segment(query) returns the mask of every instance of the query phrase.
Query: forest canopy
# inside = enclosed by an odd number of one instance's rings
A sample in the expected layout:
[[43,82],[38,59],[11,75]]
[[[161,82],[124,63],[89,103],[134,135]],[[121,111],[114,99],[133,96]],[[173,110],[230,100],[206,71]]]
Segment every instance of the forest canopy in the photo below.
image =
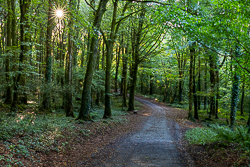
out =
[[[235,151],[238,156],[248,158],[244,163],[249,161],[250,149],[250,92],[249,88],[250,70],[250,3],[246,0],[111,0],[0,0],[0,147],[5,149],[0,149],[0,165],[23,163],[18,159],[20,155],[33,163],[34,158],[40,161],[39,153],[46,153],[53,150],[59,153],[64,151],[78,139],[81,147],[89,135],[110,133],[109,137],[120,133],[120,129],[127,131],[137,127],[136,121],[143,118],[136,118],[124,126],[119,124],[127,121],[124,117],[133,115],[139,116],[138,109],[141,104],[134,99],[144,96],[162,102],[174,108],[171,119],[177,122],[183,119],[193,126],[193,122],[201,123],[203,128],[193,128],[185,134],[186,140],[193,144],[203,145],[214,143],[231,150],[231,146],[236,146],[241,149]],[[178,117],[180,112],[185,113],[185,118]],[[99,148],[98,141],[92,145]],[[227,143],[236,143],[239,145],[231,145]],[[116,129],[110,126],[116,126],[120,128]]]

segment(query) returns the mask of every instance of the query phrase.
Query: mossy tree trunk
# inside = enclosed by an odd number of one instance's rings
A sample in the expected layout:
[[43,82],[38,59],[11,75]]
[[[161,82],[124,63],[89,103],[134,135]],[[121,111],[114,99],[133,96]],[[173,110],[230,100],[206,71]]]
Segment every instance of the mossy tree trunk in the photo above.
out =
[[[69,15],[69,19],[68,28],[69,26],[68,33],[68,44],[67,48],[68,50],[66,60],[65,77],[66,88],[65,99],[65,107],[66,116],[69,117],[74,117],[73,106],[72,86],[73,66],[74,65],[74,59],[72,54],[74,49],[72,47],[73,42],[71,38],[73,38],[72,32],[73,30],[72,26],[73,24],[73,19],[72,12],[70,12]],[[73,7],[73,1],[71,0],[69,2],[69,9],[70,11]]]
[[[104,39],[106,46],[107,51],[106,56],[106,64],[105,83],[105,107],[104,114],[103,118],[107,118],[111,117],[111,66],[113,55],[113,48],[115,40],[116,39],[119,28],[120,28],[121,20],[117,21],[117,16],[118,2],[120,1],[116,0],[114,1],[113,2],[113,14],[112,18],[110,34],[109,35],[109,39],[106,39],[105,34],[103,34]],[[124,16],[124,14],[128,6],[129,2],[127,2],[123,8],[121,16]]]
[[200,94],[201,90],[201,59],[199,55],[198,66],[198,76],[197,89],[199,93],[199,95],[197,95],[198,110],[201,110],[201,98]]
[[[230,121],[230,127],[233,127],[235,123],[237,108],[238,103],[239,99],[239,94],[240,90],[239,86],[240,82],[240,74],[237,68],[237,65],[234,66],[233,82],[232,89],[231,104]],[[240,48],[237,44],[236,46],[235,55],[236,59],[239,59],[240,55]]]
[[133,30],[132,37],[132,67],[131,76],[130,89],[129,100],[128,111],[133,111],[135,107],[134,104],[135,89],[136,89],[137,76],[139,61],[140,39],[141,41],[142,32],[145,16],[145,11],[144,6],[139,16],[139,21],[138,28]]
[[127,45],[125,49],[125,55],[123,52],[122,56],[123,54],[123,60],[122,58],[123,63],[122,76],[122,100],[123,98],[122,103],[123,108],[126,107],[127,107],[127,101],[126,103],[127,97],[127,72],[128,66],[127,68],[128,64],[128,52],[129,46],[128,46],[129,44],[127,40]]
[[199,119],[198,110],[198,98],[196,92],[197,94],[196,89],[196,70],[195,72],[196,64],[196,56],[194,52],[193,61],[193,72],[192,70],[193,74],[193,97],[194,101],[193,99],[194,105],[194,117],[195,119]]
[[105,14],[107,2],[110,0],[101,0],[99,3],[98,9],[96,10],[93,23],[92,26],[94,31],[94,35],[91,37],[90,50],[88,58],[87,67],[85,75],[83,90],[82,92],[81,107],[79,112],[78,119],[89,120],[91,120],[90,114],[91,102],[91,89],[94,71],[96,62],[98,45],[98,37],[102,19],[104,12]]
[[215,86],[216,82],[215,77],[215,59],[214,57],[210,52],[209,57],[210,73],[210,80],[211,86],[210,101],[210,108],[209,117],[210,119],[213,115],[214,117],[216,112],[215,109]]
[[[16,20],[15,5],[15,1],[13,0],[11,0],[12,12],[12,43],[13,55],[13,59],[12,59],[14,63],[13,71],[17,71],[18,59],[16,55],[17,54],[16,50],[17,48],[16,31]],[[17,110],[18,98],[19,91],[18,93],[19,83],[17,82],[18,76],[18,75],[20,75],[19,73],[17,76],[13,77],[14,84],[13,87],[13,99],[11,107],[11,111],[14,112],[18,111]]]
[[12,17],[11,0],[7,0],[8,13],[7,16],[7,34],[6,49],[7,55],[5,61],[5,76],[7,85],[6,88],[6,95],[5,104],[11,104],[12,100],[12,95],[11,84],[10,69],[10,65],[11,51],[11,29]]
[[243,80],[242,89],[241,100],[240,105],[240,109],[241,115],[244,115],[244,105],[245,91],[245,77],[243,74]]
[[193,46],[193,44],[190,44],[189,48],[190,52],[190,60],[189,75],[189,91],[188,95],[189,99],[189,108],[188,119],[193,119],[192,115],[193,105],[193,64],[194,60],[193,62],[195,51],[195,50]]
[[52,41],[51,43],[52,38],[53,20],[52,15],[53,17],[53,10],[52,12],[53,7],[52,0],[49,0],[48,18],[47,21],[47,28],[46,45],[46,61],[45,78],[46,90],[44,90],[43,97],[43,109],[46,110],[51,111],[51,97],[50,90],[52,79],[52,57],[51,53],[52,47]]
[[207,108],[207,59],[205,63],[205,68],[204,81],[204,90],[205,94],[204,99],[204,110],[208,109]]
[[117,49],[116,47],[116,63],[115,78],[115,92],[118,93],[118,80],[119,66],[120,58],[120,54],[122,43],[121,44]]

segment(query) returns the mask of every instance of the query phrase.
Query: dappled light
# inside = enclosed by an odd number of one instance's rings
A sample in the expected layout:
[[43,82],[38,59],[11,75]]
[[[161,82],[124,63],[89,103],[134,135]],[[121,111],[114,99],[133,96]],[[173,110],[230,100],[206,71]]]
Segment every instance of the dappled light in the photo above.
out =
[[250,160],[250,81],[250,43],[249,22],[250,3],[240,0],[222,0],[216,1],[198,0],[156,0],[152,1],[144,0],[65,0],[61,1],[45,0],[1,0],[0,6],[0,166],[149,166],[250,166]]

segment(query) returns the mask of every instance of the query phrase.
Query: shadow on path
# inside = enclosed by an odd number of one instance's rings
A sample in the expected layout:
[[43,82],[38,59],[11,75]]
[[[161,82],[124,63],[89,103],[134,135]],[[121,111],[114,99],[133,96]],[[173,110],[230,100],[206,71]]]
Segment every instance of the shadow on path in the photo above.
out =
[[161,107],[149,101],[135,97],[137,98],[135,99],[145,105],[149,106],[152,110],[152,114],[148,118],[141,129],[135,133],[124,137],[115,142],[115,144],[110,144],[104,148],[104,150],[97,154],[92,156],[92,161],[90,165],[84,164],[79,164],[79,166],[93,166],[97,167],[101,166],[106,167],[182,167],[186,166],[181,162],[180,152],[179,154],[176,143],[174,143],[178,141],[178,133],[179,127],[177,123],[173,120],[166,118],[166,111]]

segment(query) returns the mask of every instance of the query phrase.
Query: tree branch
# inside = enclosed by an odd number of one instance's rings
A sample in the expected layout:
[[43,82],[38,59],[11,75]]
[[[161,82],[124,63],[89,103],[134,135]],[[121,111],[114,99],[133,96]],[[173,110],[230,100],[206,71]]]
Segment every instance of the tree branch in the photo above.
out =
[[118,24],[119,23],[130,16],[138,12],[142,11],[142,9],[139,10],[134,12],[133,12],[124,17],[115,23]]
[[232,54],[228,55],[225,54],[225,55],[222,54],[216,51],[216,50],[209,47],[198,41],[196,42],[198,42],[208,49],[218,54],[219,55],[223,56],[227,56],[232,57],[241,68],[250,74],[250,69],[247,68],[242,66],[239,61],[238,59],[237,61],[237,57],[236,59]]
[[96,9],[86,0],[85,1],[89,7],[90,6],[96,13]]

